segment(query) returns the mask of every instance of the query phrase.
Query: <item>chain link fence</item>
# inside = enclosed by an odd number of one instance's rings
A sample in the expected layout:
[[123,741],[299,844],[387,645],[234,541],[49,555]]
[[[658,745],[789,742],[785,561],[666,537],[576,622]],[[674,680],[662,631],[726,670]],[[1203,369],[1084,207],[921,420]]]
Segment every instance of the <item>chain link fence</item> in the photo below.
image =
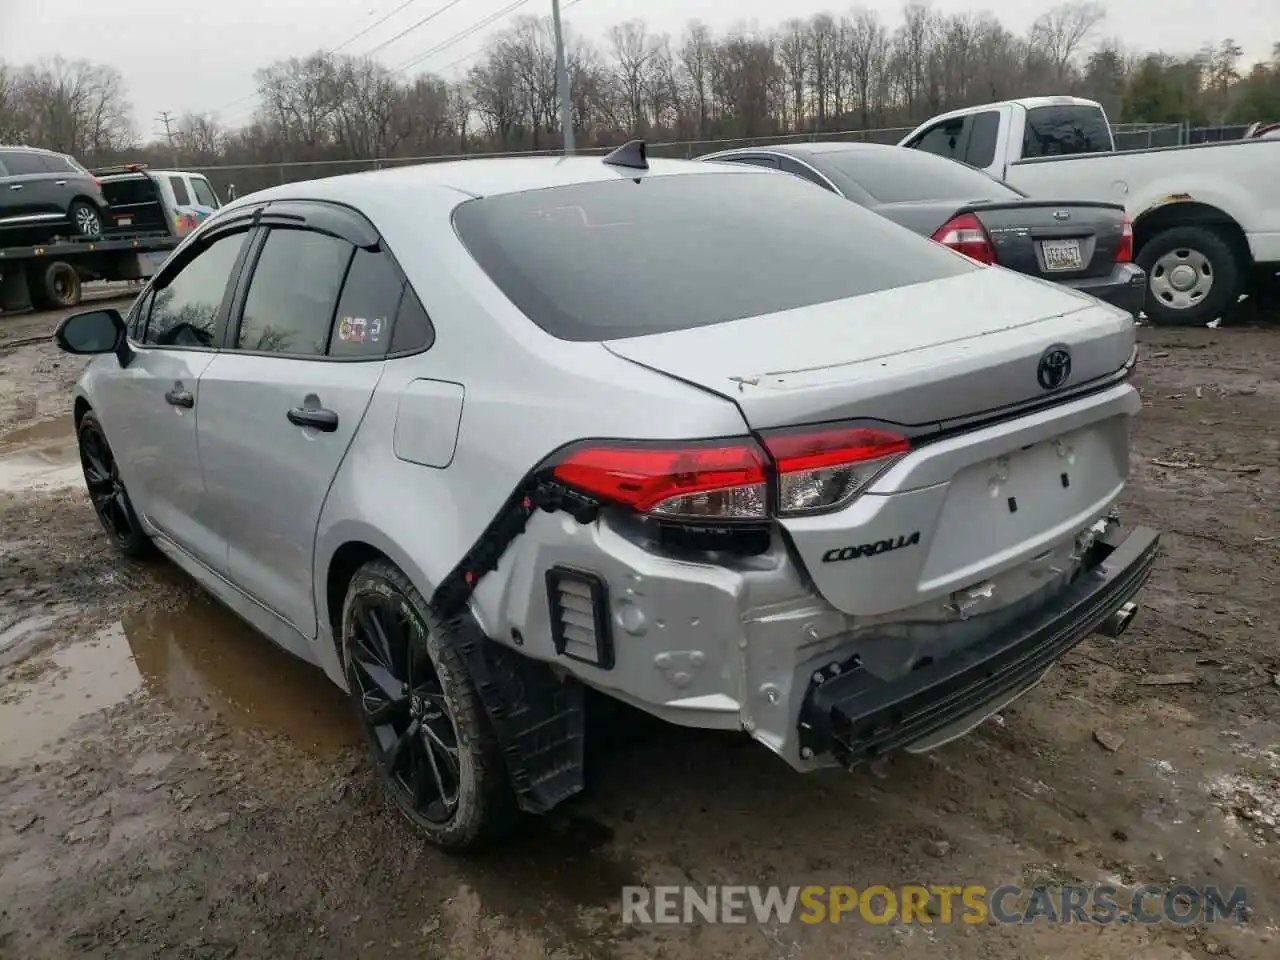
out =
[[[560,156],[560,150],[525,150],[498,152],[470,152],[413,157],[352,160],[347,159],[285,162],[270,164],[218,165],[188,168],[207,175],[220,196],[227,197],[231,184],[239,196],[280,184],[417,164],[466,159],[504,157]],[[690,159],[712,152],[736,147],[832,140],[894,145],[915,127],[892,127],[761,137],[671,141],[647,143],[648,154],[656,157]],[[1113,131],[1118,151],[1241,139],[1247,125],[1195,127],[1179,123],[1156,124],[1114,124]],[[579,155],[604,155],[612,147],[590,147],[576,150]]]

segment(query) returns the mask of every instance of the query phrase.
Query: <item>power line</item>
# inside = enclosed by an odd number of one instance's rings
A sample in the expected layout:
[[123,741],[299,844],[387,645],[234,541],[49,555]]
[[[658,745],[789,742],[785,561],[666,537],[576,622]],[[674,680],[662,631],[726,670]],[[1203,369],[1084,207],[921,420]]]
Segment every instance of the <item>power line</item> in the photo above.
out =
[[434,19],[463,1],[461,0],[450,0],[445,5],[383,42],[366,51],[362,56],[369,57]]
[[[486,43],[480,47],[467,54],[452,61],[434,72],[442,75],[462,63],[484,53],[488,48],[488,44]],[[568,0],[562,5],[562,10],[566,10],[583,0]],[[552,14],[547,14],[540,18],[540,21],[544,23],[552,19]]]
[[326,52],[332,54],[364,36],[398,13],[419,0],[407,0],[388,13],[336,46]]
[[509,4],[490,16],[484,18],[408,61],[395,69],[394,73],[399,74],[412,67],[420,64],[446,49],[463,40],[529,2],[529,0],[514,0]]

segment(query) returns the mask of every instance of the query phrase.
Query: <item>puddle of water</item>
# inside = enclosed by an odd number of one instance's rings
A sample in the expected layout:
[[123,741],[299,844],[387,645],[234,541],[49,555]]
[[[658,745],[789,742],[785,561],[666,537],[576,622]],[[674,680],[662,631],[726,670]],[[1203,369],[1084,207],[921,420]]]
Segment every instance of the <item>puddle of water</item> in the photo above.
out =
[[66,734],[78,720],[96,711],[120,702],[139,688],[141,677],[131,661],[129,645],[122,629],[117,625],[103,631],[91,640],[73,645],[53,655],[51,669],[32,681],[12,684],[3,689],[5,700],[0,703],[0,765],[10,765],[28,758]]
[[0,491],[14,491],[61,488],[83,483],[77,444],[69,417],[39,422],[0,435]]
[[284,733],[298,745],[314,752],[330,754],[359,741],[359,730],[345,695],[319,670],[282,651],[211,598],[199,594],[176,611],[150,610],[126,618],[121,624],[138,668],[148,688],[168,695],[178,707],[193,702],[216,709],[230,723],[244,727]]
[[176,611],[150,611],[128,617],[98,634],[94,639],[72,645],[52,655],[52,666],[30,681],[18,680],[0,688],[0,766],[26,760],[67,733],[79,718],[122,701],[140,688],[169,696],[179,711],[196,707],[215,710],[231,724],[261,731],[283,733],[302,748],[328,756],[359,741],[359,730],[345,695],[318,670],[280,650],[210,598],[197,596]]

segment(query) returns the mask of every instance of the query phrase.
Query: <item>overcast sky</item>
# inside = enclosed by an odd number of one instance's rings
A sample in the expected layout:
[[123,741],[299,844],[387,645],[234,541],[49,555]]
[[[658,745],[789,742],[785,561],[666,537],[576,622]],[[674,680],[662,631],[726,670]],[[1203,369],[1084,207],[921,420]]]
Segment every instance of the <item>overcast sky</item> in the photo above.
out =
[[[335,48],[407,0],[66,0],[0,0],[0,60],[22,63],[56,55],[110,63],[123,71],[139,132],[148,137],[159,130],[154,118],[161,112],[217,112],[226,123],[246,120],[254,107],[254,70],[275,59]],[[1280,36],[1280,0],[1145,0],[1111,0],[1103,35],[1118,37],[1129,47],[1194,53],[1204,42],[1231,36],[1244,48],[1246,60],[1264,59]],[[686,21],[695,16],[719,31],[744,21],[770,27],[789,17],[848,10],[852,4],[819,0],[589,0],[563,0],[565,21],[577,32],[599,39],[612,23],[641,16],[653,29],[677,35]],[[439,71],[483,46],[484,39],[517,15],[548,13],[551,0],[529,0],[485,29],[458,40],[452,38],[508,6],[514,0],[458,0],[438,16],[373,54],[393,70],[438,45],[442,48],[417,67]],[[987,10],[1020,34],[1053,0],[933,0],[932,7],[944,13]],[[343,53],[364,54],[447,4],[449,0],[414,0],[385,22],[342,48]],[[861,5],[878,10],[891,28],[899,22],[900,0],[865,0]],[[445,75],[459,73],[474,60],[467,60]]]

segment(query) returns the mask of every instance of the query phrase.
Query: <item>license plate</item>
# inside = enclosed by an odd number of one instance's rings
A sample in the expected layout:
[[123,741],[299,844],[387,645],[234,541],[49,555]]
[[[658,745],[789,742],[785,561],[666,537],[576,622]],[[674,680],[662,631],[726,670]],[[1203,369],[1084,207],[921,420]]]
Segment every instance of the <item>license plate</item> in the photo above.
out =
[[118,224],[122,226],[127,226],[132,225],[132,217],[118,217],[117,220]]
[[1083,268],[1083,263],[1079,240],[1074,239],[1067,240],[1047,240],[1042,242],[1042,250],[1046,269],[1050,271],[1066,271],[1079,270]]

